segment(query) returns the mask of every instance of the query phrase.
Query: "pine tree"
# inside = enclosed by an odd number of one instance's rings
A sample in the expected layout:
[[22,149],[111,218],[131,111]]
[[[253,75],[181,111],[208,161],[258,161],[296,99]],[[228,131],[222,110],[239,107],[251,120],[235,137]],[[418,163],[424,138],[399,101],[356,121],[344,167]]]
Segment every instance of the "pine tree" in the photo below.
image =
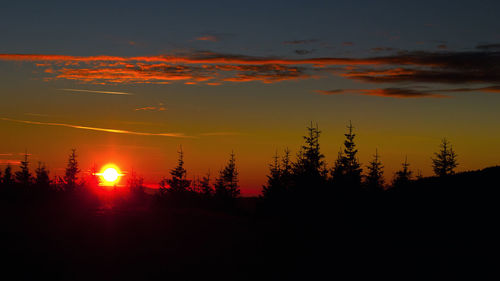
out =
[[317,195],[318,188],[322,188],[326,182],[324,155],[321,153],[320,148],[319,139],[321,132],[318,127],[312,124],[307,128],[308,134],[302,138],[304,138],[305,144],[302,146],[297,155],[297,160],[293,166],[293,187],[292,191],[298,196],[309,195]]
[[210,197],[213,195],[214,191],[211,185],[210,184],[210,171],[204,176],[203,176],[200,182],[200,192],[206,197]]
[[435,153],[435,158],[432,158],[433,164],[433,169],[435,174],[440,177],[454,174],[454,170],[458,164],[457,160],[457,156],[453,150],[452,146],[451,146],[449,141],[445,138],[444,138],[441,143],[439,152]]
[[282,171],[279,159],[278,153],[276,152],[273,158],[274,159],[273,163],[269,165],[269,175],[267,175],[267,183],[263,187],[262,194],[263,198],[271,200],[278,198],[283,196],[284,188],[282,181]]
[[343,187],[352,187],[356,188],[361,186],[361,179],[362,169],[357,157],[357,151],[354,139],[356,135],[353,132],[354,127],[353,127],[351,122],[349,122],[348,131],[345,135],[346,139],[344,142],[344,147],[343,151],[339,151],[338,157],[334,165],[334,167],[331,173],[333,182],[337,185]]
[[135,171],[131,171],[129,174],[127,181],[127,186],[132,194],[137,195],[143,195],[144,193],[144,178],[140,176],[139,177]]
[[378,150],[376,150],[376,152],[372,161],[370,161],[368,167],[367,165],[368,172],[365,183],[368,190],[373,191],[378,191],[383,190],[384,181],[383,174],[383,167],[382,163],[378,154]]
[[101,180],[100,176],[97,175],[97,167],[95,163],[91,166],[89,173],[89,174],[86,180],[86,186],[91,187],[98,187],[101,182]]
[[4,186],[5,187],[10,187],[13,185],[14,181],[14,180],[12,172],[12,168],[10,164],[7,164],[7,165],[4,171],[2,179],[2,183]]
[[238,182],[238,172],[236,167],[235,156],[233,152],[232,152],[228,163],[226,167],[219,172],[219,176],[216,180],[215,187],[215,195],[220,198],[225,199],[234,199],[240,195],[240,190]]
[[393,187],[402,187],[406,186],[410,183],[412,176],[413,172],[409,169],[409,164],[407,161],[407,157],[405,157],[405,160],[403,164],[402,162],[402,169],[396,172],[395,177],[393,181]]
[[70,191],[71,191],[75,190],[77,186],[78,174],[80,171],[79,166],[77,160],[76,149],[72,149],[68,159],[67,167],[66,168],[64,178],[64,186],[65,190]]
[[20,168],[21,170],[16,172],[15,174],[16,182],[22,186],[27,187],[31,186],[32,180],[32,176],[30,172],[29,173],[29,168],[28,153],[26,152],[24,156],[24,160],[22,161],[21,162]]
[[38,189],[46,191],[50,189],[51,179],[50,181],[49,172],[45,165],[40,162],[38,162],[38,167],[35,172],[36,176],[35,180],[35,184]]
[[179,193],[188,191],[189,186],[191,185],[191,181],[186,179],[187,173],[187,172],[184,167],[183,153],[182,148],[182,146],[178,152],[179,156],[178,161],[178,163],[176,167],[170,171],[171,178],[166,180],[167,184],[171,187],[167,190],[170,192]]

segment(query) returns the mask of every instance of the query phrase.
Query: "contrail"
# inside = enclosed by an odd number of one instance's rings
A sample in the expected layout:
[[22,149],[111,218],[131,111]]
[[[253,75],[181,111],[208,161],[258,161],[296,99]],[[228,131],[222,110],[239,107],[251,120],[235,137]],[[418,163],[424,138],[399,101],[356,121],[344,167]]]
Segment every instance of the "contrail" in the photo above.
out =
[[74,89],[62,88],[64,89],[59,89],[57,90],[68,91],[79,92],[96,93],[106,94],[117,95],[134,95],[131,93],[122,92],[106,91],[89,90],[81,89]]
[[150,136],[176,137],[179,138],[191,138],[190,136],[186,136],[180,133],[156,133],[142,132],[114,129],[105,128],[91,127],[78,125],[62,123],[43,122],[24,120],[20,120],[0,117],[0,120],[28,124],[37,125],[58,126],[71,128],[88,130],[106,132],[110,133],[125,134],[133,135]]

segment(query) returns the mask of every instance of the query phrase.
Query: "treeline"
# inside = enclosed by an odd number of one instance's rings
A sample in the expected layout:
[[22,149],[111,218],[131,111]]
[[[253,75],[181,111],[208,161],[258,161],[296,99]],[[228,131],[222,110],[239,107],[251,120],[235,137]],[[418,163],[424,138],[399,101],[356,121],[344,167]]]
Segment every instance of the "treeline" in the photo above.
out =
[[[337,158],[329,168],[320,148],[320,130],[311,124],[307,129],[303,144],[293,160],[289,149],[285,149],[283,156],[275,155],[269,169],[268,179],[262,190],[261,198],[268,203],[296,197],[321,196],[324,192],[357,193],[362,192],[375,193],[390,189],[407,186],[412,180],[422,178],[421,174],[414,175],[406,158],[390,183],[384,179],[383,164],[377,150],[364,169],[357,156],[358,150],[355,141],[354,127],[349,123],[342,148],[338,153]],[[177,165],[159,183],[157,198],[163,200],[184,201],[194,199],[215,199],[229,203],[240,196],[240,189],[235,154],[231,152],[228,162],[212,180],[210,172],[200,178],[188,179],[185,167],[183,150],[179,148]],[[35,193],[40,192],[68,192],[98,186],[100,181],[96,167],[92,167],[88,173],[81,173],[75,148],[69,154],[64,175],[51,178],[50,173],[45,164],[39,162],[33,174],[30,170],[29,153],[25,154],[18,171],[14,172],[9,164],[0,173],[0,189],[5,192],[14,192],[27,191]],[[458,164],[456,154],[448,141],[443,138],[439,151],[435,153],[433,160],[433,169],[437,177],[443,177],[454,174],[454,170]],[[136,195],[143,195],[145,191],[144,179],[132,170],[127,176],[126,186]]]
[[[280,200],[292,196],[306,196],[310,195],[321,196],[322,192],[353,193],[375,193],[390,189],[406,187],[414,180],[423,178],[420,173],[414,176],[406,157],[391,182],[386,182],[383,170],[384,166],[377,150],[364,169],[357,156],[358,150],[355,141],[354,127],[349,123],[342,148],[338,153],[337,159],[333,163],[332,168],[328,167],[325,157],[321,152],[319,139],[321,132],[317,126],[310,125],[307,129],[307,133],[304,137],[304,144],[297,153],[296,158],[292,161],[289,149],[285,149],[283,156],[275,155],[273,161],[270,165],[267,183],[263,186],[262,197],[269,201]],[[448,140],[443,139],[440,145],[439,151],[432,157],[434,174],[439,177],[444,177],[454,174],[458,163],[456,154]]]

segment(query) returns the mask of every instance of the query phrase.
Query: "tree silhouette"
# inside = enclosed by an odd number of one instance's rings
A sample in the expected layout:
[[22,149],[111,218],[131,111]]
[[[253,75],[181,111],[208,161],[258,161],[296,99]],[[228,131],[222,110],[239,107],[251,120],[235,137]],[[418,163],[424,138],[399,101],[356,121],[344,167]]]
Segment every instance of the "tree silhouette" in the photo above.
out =
[[135,195],[139,195],[139,196],[144,194],[144,178],[138,175],[135,171],[131,171],[128,176],[127,182],[127,186],[131,192],[131,193]]
[[25,160],[21,161],[20,169],[22,170],[16,172],[15,175],[16,182],[22,186],[27,187],[31,186],[32,180],[32,176],[30,172],[29,171],[29,167],[28,154],[26,151],[24,155],[24,159]]
[[210,171],[204,176],[203,176],[200,182],[200,192],[206,197],[210,197],[213,195],[214,191],[211,185],[210,184]]
[[368,190],[373,191],[378,191],[383,190],[384,181],[383,174],[383,166],[380,160],[380,158],[378,154],[378,150],[376,150],[376,152],[374,156],[373,155],[373,160],[369,162],[369,165],[367,166],[368,172],[366,179],[365,184]]
[[317,126],[311,125],[307,127],[307,134],[303,136],[305,144],[302,146],[297,155],[297,160],[293,165],[293,187],[298,196],[300,194],[304,195],[307,194],[312,195],[317,193],[313,190],[323,187],[326,182],[326,173],[324,157],[320,150],[319,138],[321,133]]
[[166,182],[169,186],[168,192],[180,193],[188,191],[189,186],[191,185],[191,181],[186,179],[186,176],[187,172],[184,167],[184,164],[182,147],[181,146],[178,152],[179,157],[178,158],[178,163],[176,167],[170,171],[171,178],[166,180]]
[[80,171],[79,166],[77,160],[76,149],[72,149],[68,159],[67,167],[66,168],[64,178],[64,186],[65,190],[70,191],[71,191],[75,190],[77,186],[78,174]]
[[350,120],[348,127],[348,131],[345,135],[346,139],[344,142],[344,147],[343,151],[339,151],[338,156],[333,169],[331,173],[333,182],[338,185],[342,187],[353,187],[358,188],[361,184],[361,177],[362,169],[360,164],[357,158],[357,151],[356,146],[354,141],[355,135],[353,131],[354,127],[353,128],[352,124]]
[[224,200],[233,199],[240,195],[240,190],[238,182],[238,172],[236,167],[234,151],[230,155],[229,161],[225,167],[219,172],[219,176],[216,180],[214,187],[215,187],[215,196]]
[[412,176],[413,172],[409,169],[409,164],[407,161],[407,157],[405,157],[405,161],[402,164],[402,169],[396,172],[395,177],[393,181],[393,187],[402,187],[406,186],[410,183]]
[[269,175],[267,175],[267,183],[263,186],[262,193],[263,197],[266,199],[272,200],[283,196],[284,191],[285,187],[281,180],[282,172],[278,154],[276,151],[273,161],[269,166]]
[[7,164],[7,165],[4,171],[2,179],[2,183],[4,186],[5,187],[10,187],[12,186],[14,182],[14,178],[12,172],[12,168],[10,164]]
[[440,151],[435,153],[435,158],[432,158],[433,164],[433,169],[435,174],[440,177],[449,175],[454,174],[454,170],[458,164],[457,160],[457,156],[454,151],[449,141],[445,137],[441,143],[440,147]]
[[43,190],[46,191],[50,189],[51,181],[49,177],[49,172],[44,164],[40,162],[38,162],[38,167],[35,171],[36,176],[35,181],[35,185],[39,190]]

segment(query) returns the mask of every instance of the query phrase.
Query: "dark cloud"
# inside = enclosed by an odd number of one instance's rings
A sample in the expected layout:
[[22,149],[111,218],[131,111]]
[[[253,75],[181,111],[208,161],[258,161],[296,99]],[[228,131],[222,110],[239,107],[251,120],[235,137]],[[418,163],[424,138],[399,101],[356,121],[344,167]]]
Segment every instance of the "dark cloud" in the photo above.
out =
[[478,45],[477,44],[476,49],[483,50],[500,50],[500,44],[484,44],[482,45]]
[[374,52],[385,52],[392,51],[396,50],[394,48],[386,47],[377,47],[369,49]]
[[355,44],[352,42],[343,42],[342,45],[345,46],[352,46]]
[[283,44],[291,45],[302,44],[307,44],[319,42],[319,40],[317,39],[305,39],[303,40],[296,40],[288,41],[284,41]]
[[314,52],[314,50],[300,49],[296,49],[298,50],[294,50],[294,54],[295,53],[299,55],[305,55],[310,54]]
[[323,90],[319,90],[315,92],[325,95],[353,94],[354,94],[383,97],[396,98],[444,98],[449,96],[434,93],[426,91],[421,91],[413,89],[405,88],[378,88],[376,89],[345,89]]
[[436,47],[439,49],[445,50],[448,49],[448,46],[445,44],[441,44]]

